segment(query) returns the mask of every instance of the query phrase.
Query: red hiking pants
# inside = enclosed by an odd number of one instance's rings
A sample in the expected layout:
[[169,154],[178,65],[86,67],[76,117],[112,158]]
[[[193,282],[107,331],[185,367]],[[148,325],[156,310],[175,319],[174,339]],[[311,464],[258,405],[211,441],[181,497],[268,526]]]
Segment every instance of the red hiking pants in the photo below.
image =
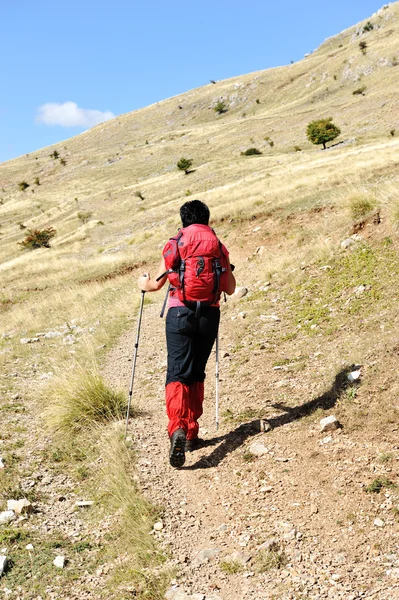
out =
[[202,415],[203,409],[205,370],[207,362],[217,335],[220,317],[220,311],[218,307],[201,307],[200,313],[197,317],[194,309],[184,306],[169,308],[166,320],[166,335],[168,355],[166,386],[166,409],[169,420],[168,429],[170,437],[176,429],[181,428],[185,430],[187,439],[195,439],[198,435],[198,419]]

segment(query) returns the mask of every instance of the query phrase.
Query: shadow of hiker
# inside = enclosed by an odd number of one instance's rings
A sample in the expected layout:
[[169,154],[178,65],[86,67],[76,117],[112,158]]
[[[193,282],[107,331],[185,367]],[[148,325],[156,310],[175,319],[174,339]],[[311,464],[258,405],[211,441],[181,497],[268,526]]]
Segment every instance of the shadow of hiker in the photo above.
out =
[[[302,405],[294,407],[290,407],[280,403],[272,405],[273,407],[286,412],[282,414],[271,418],[267,420],[273,429],[287,424],[311,414],[319,408],[326,410],[332,408],[345,390],[350,384],[348,376],[353,367],[351,366],[343,369],[336,375],[333,383],[329,389],[321,395],[314,399]],[[223,436],[216,437],[209,441],[209,446],[222,441],[223,443],[212,451],[211,455],[201,457],[197,462],[190,466],[184,467],[182,469],[190,470],[203,469],[215,467],[229,454],[235,450],[243,444],[245,440],[259,433],[259,420],[257,419],[250,422],[242,424],[234,430]]]

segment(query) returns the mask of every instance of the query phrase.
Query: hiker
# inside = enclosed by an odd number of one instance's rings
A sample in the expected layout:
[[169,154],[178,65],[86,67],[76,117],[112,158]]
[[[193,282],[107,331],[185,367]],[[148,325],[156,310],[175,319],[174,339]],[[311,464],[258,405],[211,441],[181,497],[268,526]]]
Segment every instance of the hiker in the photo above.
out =
[[151,278],[149,273],[145,273],[138,279],[138,285],[141,290],[147,292],[159,291],[169,279],[169,307],[166,319],[167,371],[165,392],[170,442],[170,464],[174,467],[182,467],[185,461],[185,451],[194,451],[200,444],[198,436],[199,427],[198,420],[201,415],[204,396],[205,367],[218,333],[220,314],[219,301],[221,293],[233,294],[236,284],[229,258],[229,253],[209,225],[210,212],[206,204],[199,200],[192,200],[183,204],[180,209],[182,227],[176,237],[169,240],[163,249],[161,261],[156,278]]

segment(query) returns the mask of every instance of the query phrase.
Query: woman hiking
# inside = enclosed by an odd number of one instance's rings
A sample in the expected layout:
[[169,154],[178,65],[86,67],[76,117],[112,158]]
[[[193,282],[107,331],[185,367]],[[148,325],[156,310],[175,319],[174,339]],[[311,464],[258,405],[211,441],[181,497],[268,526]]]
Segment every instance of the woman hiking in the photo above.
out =
[[234,292],[236,284],[229,258],[229,253],[209,225],[210,211],[206,204],[199,200],[193,200],[183,204],[180,209],[182,227],[176,237],[170,239],[163,249],[161,261],[156,278],[151,278],[149,273],[145,273],[138,279],[138,286],[142,291],[151,292],[160,290],[168,279],[170,286],[168,312],[166,317],[167,371],[165,392],[170,444],[170,464],[177,468],[183,466],[185,459],[185,451],[194,451],[199,445],[198,433],[199,429],[198,420],[203,411],[205,368],[218,332],[220,316],[219,300],[222,292],[230,294]]

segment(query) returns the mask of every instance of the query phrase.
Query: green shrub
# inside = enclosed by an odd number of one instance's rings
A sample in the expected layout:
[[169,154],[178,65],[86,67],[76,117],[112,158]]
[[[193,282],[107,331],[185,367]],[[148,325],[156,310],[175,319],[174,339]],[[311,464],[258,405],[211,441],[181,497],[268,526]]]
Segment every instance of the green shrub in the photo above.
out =
[[189,169],[190,169],[193,163],[193,160],[182,157],[179,161],[178,160],[177,166],[179,170],[183,170],[187,175],[189,173]]
[[227,112],[228,108],[224,101],[220,101],[215,105],[214,110],[219,114],[221,114]]
[[30,185],[25,181],[23,181],[18,184],[19,189],[24,192]]
[[359,42],[359,47],[362,53],[365,54],[366,54],[367,44],[367,42],[363,40],[364,41]]
[[260,551],[256,558],[256,571],[259,573],[264,573],[273,569],[279,569],[287,564],[287,558],[284,551],[280,551],[276,543],[274,546],[267,550]]
[[373,482],[366,487],[365,490],[368,493],[380,493],[380,491],[384,488],[392,488],[394,485],[391,481],[385,478],[384,479],[376,478]]
[[374,26],[373,25],[369,20],[363,28],[363,32],[368,32],[372,30],[373,30]]
[[21,246],[25,249],[36,249],[45,247],[46,248],[50,248],[50,241],[56,234],[56,230],[52,227],[41,230],[36,229],[34,230],[28,230],[28,234],[23,241],[18,243]]
[[78,219],[84,224],[88,222],[93,213],[90,211],[79,211],[77,214]]
[[54,159],[55,160],[59,158],[59,152],[56,150],[55,149],[51,155],[50,153],[50,157]]
[[62,158],[60,159],[60,163],[62,166],[66,166],[67,162],[64,158]]
[[251,148],[249,148],[245,151],[240,153],[244,156],[261,155],[263,153],[258,149],[253,147]]
[[364,95],[364,91],[366,90],[366,86],[364,85],[356,89],[351,93],[354,95]]
[[393,138],[395,135],[396,131],[397,130],[393,129],[391,131],[390,129],[390,134]]
[[326,143],[335,139],[339,134],[340,136],[341,131],[332,121],[332,117],[327,118],[315,120],[309,123],[307,127],[306,133],[309,140],[315,145],[322,144],[324,150],[326,147]]

